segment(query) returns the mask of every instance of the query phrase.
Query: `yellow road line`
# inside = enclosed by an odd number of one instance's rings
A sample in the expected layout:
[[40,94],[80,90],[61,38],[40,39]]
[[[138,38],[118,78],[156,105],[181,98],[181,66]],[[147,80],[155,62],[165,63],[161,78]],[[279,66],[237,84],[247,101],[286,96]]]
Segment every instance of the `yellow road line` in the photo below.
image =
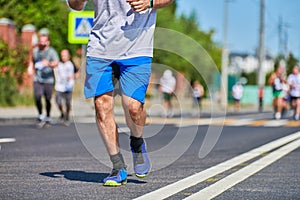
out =
[[263,126],[269,121],[267,120],[257,120],[252,122],[251,122],[247,125],[250,126]]
[[283,126],[292,127],[300,127],[300,121],[299,121],[292,120],[288,122]]
[[220,126],[225,125],[229,125],[236,122],[238,120],[233,118],[232,118],[228,118],[224,120],[220,120],[216,122],[212,122],[210,125]]

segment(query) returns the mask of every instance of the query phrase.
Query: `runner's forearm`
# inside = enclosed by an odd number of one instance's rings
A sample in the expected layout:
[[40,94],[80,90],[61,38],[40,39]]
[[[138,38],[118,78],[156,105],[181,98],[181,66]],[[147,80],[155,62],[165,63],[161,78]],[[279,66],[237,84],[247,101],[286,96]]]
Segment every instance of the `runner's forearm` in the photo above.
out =
[[52,68],[54,68],[58,66],[59,62],[60,61],[51,61],[50,63],[49,61],[49,66]]
[[68,0],[69,7],[75,10],[79,10],[78,11],[83,9],[84,7],[84,3],[88,0]]

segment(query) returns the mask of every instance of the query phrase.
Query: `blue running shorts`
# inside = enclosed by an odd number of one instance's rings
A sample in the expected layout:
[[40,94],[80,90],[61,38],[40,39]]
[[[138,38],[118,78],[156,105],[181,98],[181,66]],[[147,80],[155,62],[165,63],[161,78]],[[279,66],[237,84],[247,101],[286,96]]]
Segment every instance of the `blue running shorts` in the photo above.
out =
[[151,73],[152,57],[140,57],[118,60],[112,60],[93,57],[88,56],[87,58],[86,75],[84,91],[85,97],[88,98],[99,96],[106,93],[114,90],[114,87],[112,79],[113,66],[119,67],[120,71],[120,85],[121,93],[127,96],[137,100],[142,103],[146,102],[145,101],[145,97],[146,91],[148,86]]

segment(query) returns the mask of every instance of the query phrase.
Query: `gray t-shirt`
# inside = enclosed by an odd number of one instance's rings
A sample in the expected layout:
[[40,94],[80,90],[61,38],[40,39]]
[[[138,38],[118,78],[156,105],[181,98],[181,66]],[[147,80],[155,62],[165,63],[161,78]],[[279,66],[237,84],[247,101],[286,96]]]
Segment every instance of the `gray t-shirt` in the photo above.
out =
[[59,61],[59,58],[57,52],[51,47],[50,47],[47,49],[42,51],[37,48],[36,47],[33,51],[33,58],[35,70],[34,82],[47,83],[55,84],[54,83],[54,75],[53,70],[51,67],[47,66],[43,66],[42,61],[44,59],[48,60],[49,61]]
[[87,50],[87,55],[89,56],[108,59],[123,59],[144,56],[153,57],[153,40],[156,21],[156,10],[150,9],[140,13],[133,12],[130,5],[124,0],[94,0],[95,13],[94,22],[89,39],[89,42]]

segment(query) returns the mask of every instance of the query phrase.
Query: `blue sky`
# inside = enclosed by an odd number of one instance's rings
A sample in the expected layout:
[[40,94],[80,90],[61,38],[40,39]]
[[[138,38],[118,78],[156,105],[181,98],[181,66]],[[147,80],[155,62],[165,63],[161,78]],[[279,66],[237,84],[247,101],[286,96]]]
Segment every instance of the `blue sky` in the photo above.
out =
[[[228,42],[230,50],[236,52],[254,53],[258,45],[259,27],[260,0],[230,0],[229,7],[228,32]],[[277,54],[279,45],[278,38],[279,17],[282,17],[284,25],[284,30],[286,30],[288,34],[288,48],[298,59],[300,56],[300,0],[265,0],[266,5],[265,28],[265,45],[267,51],[273,54]],[[222,41],[223,32],[224,0],[177,0],[178,7],[177,14],[183,13],[188,14],[194,10],[197,15],[198,23],[201,29],[205,30],[214,29],[216,32],[214,40],[221,43]]]

